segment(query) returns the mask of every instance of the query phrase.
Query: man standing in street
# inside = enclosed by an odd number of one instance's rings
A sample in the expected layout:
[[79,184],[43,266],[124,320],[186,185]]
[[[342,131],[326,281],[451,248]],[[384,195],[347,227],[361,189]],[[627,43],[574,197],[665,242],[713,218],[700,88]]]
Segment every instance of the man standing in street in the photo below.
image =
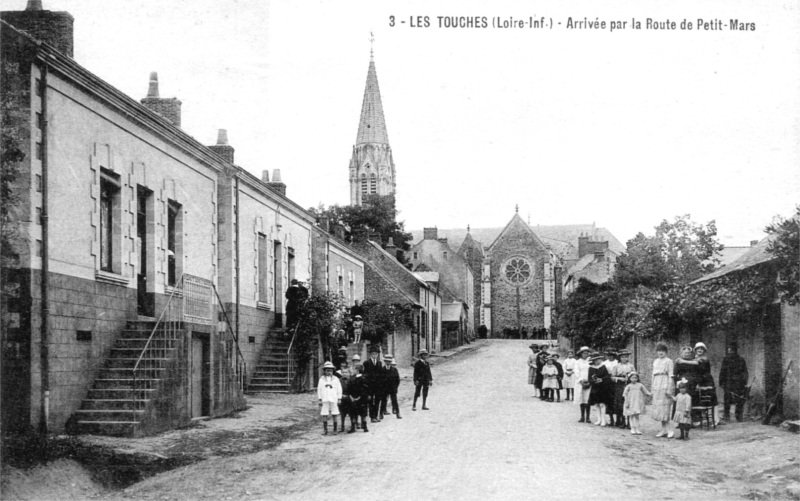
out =
[[379,402],[380,387],[383,379],[383,365],[378,358],[380,350],[379,345],[372,344],[370,347],[369,359],[365,361],[363,365],[364,369],[364,377],[366,378],[369,389],[369,405],[370,423],[378,422]]
[[416,402],[422,392],[423,403],[421,408],[424,410],[429,410],[426,404],[429,388],[432,384],[432,376],[430,366],[427,361],[428,351],[422,348],[419,353],[419,360],[415,361],[413,379],[415,387],[415,393],[412,407],[412,411],[416,411]]
[[730,411],[731,405],[736,405],[735,414],[737,421],[741,422],[743,418],[744,395],[749,375],[745,360],[738,353],[738,347],[736,343],[731,343],[728,348],[728,353],[722,362],[719,377],[719,383],[724,391],[724,420],[730,420]]

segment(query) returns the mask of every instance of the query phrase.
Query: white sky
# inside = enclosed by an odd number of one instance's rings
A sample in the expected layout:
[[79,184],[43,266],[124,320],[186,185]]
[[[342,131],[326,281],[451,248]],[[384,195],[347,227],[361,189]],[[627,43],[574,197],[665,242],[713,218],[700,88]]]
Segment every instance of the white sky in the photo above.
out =
[[[795,1],[577,1],[431,2],[208,0],[43,0],[46,10],[68,10],[75,18],[75,60],[136,100],[146,95],[149,71],[159,71],[161,97],[177,97],[183,101],[183,129],[205,144],[214,144],[218,128],[226,128],[239,165],[260,176],[261,170],[280,168],[290,197],[303,206],[349,202],[348,165],[356,135],[369,59],[370,31],[375,34],[375,58],[389,136],[397,169],[398,206],[407,228],[502,227],[512,217],[515,203],[532,224],[596,223],[610,229],[623,243],[640,231],[650,234],[659,221],[690,212],[695,222],[716,219],[722,243],[746,246],[777,213],[788,217],[800,201],[800,5]],[[756,31],[578,31],[556,26],[553,30],[441,29],[434,26],[438,15],[529,18],[543,16],[565,23],[568,17],[611,20],[699,18],[728,20],[733,18],[756,23]],[[431,16],[431,28],[388,27],[390,14],[405,20],[412,16]],[[23,10],[27,0],[0,0],[2,10]]]

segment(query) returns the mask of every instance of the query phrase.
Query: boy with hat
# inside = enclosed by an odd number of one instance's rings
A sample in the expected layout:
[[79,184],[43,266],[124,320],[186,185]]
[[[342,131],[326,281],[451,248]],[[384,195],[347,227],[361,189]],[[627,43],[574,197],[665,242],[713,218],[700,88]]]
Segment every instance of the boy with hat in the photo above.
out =
[[397,419],[403,419],[400,415],[400,409],[397,398],[397,394],[400,382],[400,377],[397,368],[397,362],[393,358],[390,363],[390,366],[388,378],[388,393],[391,399],[392,407],[392,411],[396,416]]
[[363,374],[363,366],[359,364],[354,366],[354,374],[350,379],[348,383],[348,391],[350,396],[351,422],[351,427],[348,433],[355,433],[359,416],[361,419],[361,427],[364,432],[369,432],[366,421],[367,411],[367,405],[369,397],[369,386]]
[[340,347],[338,352],[333,361],[336,370],[340,369],[343,362],[347,362],[347,347]]
[[391,364],[393,357],[391,354],[384,355],[382,360],[383,368],[380,373],[380,378],[378,391],[377,395],[379,403],[378,416],[379,421],[383,419],[388,412],[387,409],[388,398],[390,393],[390,386],[389,388],[390,380]]
[[562,365],[559,360],[561,356],[557,353],[553,353],[550,358],[553,358],[553,364],[557,370],[557,377],[558,387],[554,390],[556,397],[556,402],[561,402],[560,392],[563,388],[564,370]]
[[317,386],[320,411],[323,420],[324,434],[327,435],[328,431],[328,415],[333,416],[333,434],[338,433],[336,416],[340,415],[338,406],[340,406],[342,397],[342,388],[338,378],[333,375],[334,365],[329,361],[323,365],[323,375],[321,376]]
[[413,379],[415,386],[415,392],[412,407],[412,411],[416,411],[416,404],[421,392],[423,399],[422,410],[430,410],[426,405],[429,387],[433,384],[430,366],[427,361],[428,351],[422,348],[419,353],[419,359],[415,362]]
[[349,394],[348,385],[350,378],[354,375],[354,371],[350,367],[346,359],[341,361],[341,367],[333,373],[339,380],[342,387],[342,396],[341,403],[339,406],[341,425],[341,430],[344,431],[346,419],[348,415],[352,416],[351,401]]

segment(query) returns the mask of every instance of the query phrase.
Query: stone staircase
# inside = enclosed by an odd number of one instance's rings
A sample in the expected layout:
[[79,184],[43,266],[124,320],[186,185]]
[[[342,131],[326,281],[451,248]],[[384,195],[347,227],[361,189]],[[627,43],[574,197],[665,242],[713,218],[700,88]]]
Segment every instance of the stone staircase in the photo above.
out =
[[146,351],[137,376],[138,390],[134,391],[133,382],[133,369],[155,325],[155,322],[129,322],[122,334],[118,337],[86,398],[82,401],[81,408],[75,412],[72,419],[77,433],[124,436],[135,436],[145,415],[147,406],[158,390],[160,381],[165,377],[168,364],[176,354],[177,336],[183,335],[181,322],[163,322]]
[[289,359],[287,353],[292,339],[284,335],[283,329],[277,329],[272,331],[268,341],[268,346],[262,353],[258,363],[249,383],[246,394],[258,393],[287,393],[291,390]]

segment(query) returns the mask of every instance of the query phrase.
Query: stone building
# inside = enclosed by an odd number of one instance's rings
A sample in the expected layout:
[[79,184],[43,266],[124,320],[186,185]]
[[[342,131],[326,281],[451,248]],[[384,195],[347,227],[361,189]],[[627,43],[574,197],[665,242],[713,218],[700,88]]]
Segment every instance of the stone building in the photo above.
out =
[[580,279],[585,279],[597,284],[601,284],[610,280],[615,275],[618,253],[610,249],[608,240],[593,240],[591,235],[581,235],[578,240],[578,260],[567,269],[564,280],[564,292],[566,296],[574,291]]
[[312,283],[312,291],[334,292],[339,294],[347,306],[353,306],[356,301],[364,301],[364,258],[349,244],[345,242],[344,228],[338,225],[331,226],[327,218],[319,218],[318,224],[314,229],[312,244],[313,260],[314,264]]
[[411,308],[411,323],[414,327],[400,329],[389,339],[387,349],[394,354],[400,365],[409,364],[422,347],[431,352],[441,351],[441,327],[442,298],[438,285],[438,277],[424,276],[419,273],[413,273],[397,260],[394,254],[382,248],[379,243],[368,239],[357,239],[353,245],[365,259],[365,298],[387,305],[395,304]]
[[278,171],[260,180],[234,165],[234,151],[223,130],[216,145],[204,146],[181,129],[181,100],[159,96],[157,75],[152,73],[146,97],[137,102],[73,61],[72,17],[68,13],[43,10],[40,1],[31,0],[26,11],[0,13],[4,124],[13,130],[17,172],[5,187],[16,201],[8,214],[17,231],[4,243],[2,312],[2,432],[19,433],[31,429],[141,435],[188,424],[193,417],[222,415],[245,406],[243,389],[274,336],[283,327],[284,292],[291,278],[311,281],[313,218],[288,198]]
[[[437,228],[425,228],[423,239],[412,246],[407,254],[413,270],[417,271],[424,270],[438,272],[441,286],[447,290],[453,302],[463,303],[469,313],[466,319],[465,334],[469,337],[473,337],[475,331],[474,318],[471,311],[475,308],[474,301],[475,280],[470,264],[462,254],[453,250],[448,244],[447,238],[438,238]],[[448,309],[455,311],[453,306]]]
[[350,197],[350,205],[360,205],[372,195],[378,195],[383,196],[394,195],[396,187],[395,170],[391,147],[389,143],[380,92],[374,60],[371,55],[369,65],[356,142],[354,146],[349,167]]
[[[500,337],[510,329],[523,330],[528,337],[545,335],[552,338],[552,333],[543,331],[550,328],[554,313],[564,292],[564,271],[579,263],[581,249],[595,260],[595,250],[610,259],[624,251],[624,247],[607,229],[589,225],[529,225],[517,212],[504,228],[437,229],[437,239],[446,239],[451,248],[458,246],[458,255],[463,257],[475,276],[473,322],[488,329],[490,336]],[[425,240],[425,230],[411,232],[417,245]],[[517,289],[519,289],[519,308],[517,304]],[[518,279],[510,279],[509,273]]]

